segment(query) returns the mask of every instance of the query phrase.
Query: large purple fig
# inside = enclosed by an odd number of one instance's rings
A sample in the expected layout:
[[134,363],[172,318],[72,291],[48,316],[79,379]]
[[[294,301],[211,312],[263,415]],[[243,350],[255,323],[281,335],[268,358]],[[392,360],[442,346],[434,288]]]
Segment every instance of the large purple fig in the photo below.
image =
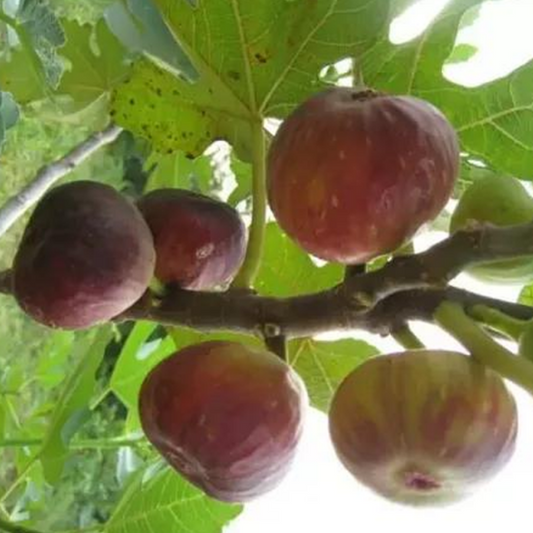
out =
[[140,417],[146,436],[167,461],[188,480],[216,499],[232,502],[244,502],[261,495],[277,486],[290,468],[301,434],[307,396],[300,378],[288,365],[270,352],[258,350],[234,342],[212,341],[186,347],[162,362],[149,373],[142,386],[139,399]]
[[361,263],[396,249],[411,238],[420,226],[436,217],[449,199],[459,170],[459,146],[456,133],[444,115],[428,102],[409,96],[387,95],[345,87],[336,87],[322,91],[303,102],[284,120],[269,149],[267,180],[270,207],[283,230],[308,252],[326,260],[344,263]]
[[136,207],[108,185],[89,181],[79,181],[58,186],[46,194],[37,205],[25,230],[14,261],[13,271],[15,296],[22,309],[35,320],[48,326],[69,329],[86,328],[111,319],[124,311],[140,298],[147,288],[154,272],[155,254],[152,237],[148,227]]
[[478,485],[489,480],[508,462],[514,451],[517,428],[517,412],[515,402],[500,376],[460,353],[435,350],[417,350],[377,357],[362,364],[343,381],[334,396],[329,415],[331,437],[338,456],[346,468],[362,483],[390,500],[413,505],[428,505],[451,503],[473,492]]
[[246,243],[246,229],[237,211],[227,204],[190,191],[178,189],[160,189],[143,196],[137,204],[153,234],[156,250],[156,277],[164,283],[175,283],[185,289],[203,290],[210,289],[229,281],[236,273],[244,258]]

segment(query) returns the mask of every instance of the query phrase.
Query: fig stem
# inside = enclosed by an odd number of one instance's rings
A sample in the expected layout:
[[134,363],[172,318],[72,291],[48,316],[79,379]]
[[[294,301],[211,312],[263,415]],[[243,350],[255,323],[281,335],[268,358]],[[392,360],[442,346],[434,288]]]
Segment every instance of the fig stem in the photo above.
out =
[[232,284],[232,288],[248,288],[252,287],[257,276],[263,255],[264,242],[266,222],[267,202],[266,179],[266,140],[262,120],[258,120],[253,123],[252,129],[253,135],[252,142],[253,149],[252,162],[253,168],[252,217],[245,259],[237,275]]
[[476,320],[484,324],[505,335],[513,340],[518,341],[528,323],[528,321],[515,318],[510,316],[499,310],[483,305],[474,305],[469,310],[469,315]]
[[435,322],[457,340],[481,363],[497,372],[503,377],[515,383],[533,395],[533,364],[529,361],[514,354],[499,344],[478,325],[474,320],[467,316],[462,306],[452,302],[443,302],[437,309],[434,315]]
[[283,335],[279,335],[272,337],[265,336],[264,341],[267,348],[273,353],[285,362],[287,359],[287,338]]
[[426,347],[419,338],[418,338],[407,324],[404,325],[392,331],[391,335],[395,341],[407,350],[422,349],[426,348]]

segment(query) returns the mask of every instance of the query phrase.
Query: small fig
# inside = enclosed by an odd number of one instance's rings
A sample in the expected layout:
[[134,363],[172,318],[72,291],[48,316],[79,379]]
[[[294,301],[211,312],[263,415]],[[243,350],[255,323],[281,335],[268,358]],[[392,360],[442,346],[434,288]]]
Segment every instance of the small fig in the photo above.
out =
[[[529,222],[533,219],[533,199],[518,179],[497,175],[491,175],[475,181],[466,190],[461,197],[453,214],[450,223],[450,232],[454,233],[460,229],[480,223],[487,223],[497,226],[507,226]],[[482,281],[498,283],[523,284],[533,279],[533,255],[512,259],[486,262],[468,268],[468,273]]]
[[246,247],[246,229],[237,211],[227,204],[190,191],[178,189],[160,189],[149,193],[140,199],[137,205],[151,229],[154,239],[157,257],[155,270],[156,276],[162,283],[175,283],[185,289],[206,290],[229,281],[236,273],[243,261]]
[[368,91],[358,92],[348,87],[336,87],[325,90],[302,103],[282,124],[274,138],[269,151],[267,165],[268,198],[271,208],[281,228],[306,251],[322,259],[346,264],[361,263],[395,250],[412,237],[421,225],[436,217],[449,199],[459,169],[459,149],[456,133],[443,114],[427,102],[408,96],[391,96]]
[[301,434],[307,397],[304,386],[297,374],[287,364],[270,352],[255,349],[235,342],[212,341],[186,347],[162,362],[149,373],[141,388],[139,403],[141,423],[146,436],[172,467],[192,483],[214,498],[230,502],[244,502],[259,496],[276,487],[290,468]]
[[515,402],[500,376],[463,354],[438,350],[414,350],[408,352],[379,356],[360,365],[342,382],[333,399],[329,415],[330,433],[338,457],[356,479],[379,494],[395,502],[414,505],[432,505],[452,503],[468,495],[502,469],[514,452],[517,429],[517,411]]
[[154,272],[155,254],[152,237],[148,227],[136,207],[108,185],[89,181],[78,181],[55,187],[41,199],[31,216],[14,259],[13,272],[14,294],[21,308],[35,320],[50,327],[69,329],[86,328],[111,319],[124,311],[139,299],[147,288]]

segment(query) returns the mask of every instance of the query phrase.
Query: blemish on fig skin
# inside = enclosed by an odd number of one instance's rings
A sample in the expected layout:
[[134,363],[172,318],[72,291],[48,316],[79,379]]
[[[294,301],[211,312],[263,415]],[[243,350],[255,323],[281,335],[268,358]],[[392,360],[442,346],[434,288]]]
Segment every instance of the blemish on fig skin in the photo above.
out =
[[415,490],[419,492],[428,492],[436,490],[441,488],[441,484],[437,480],[430,476],[420,472],[416,470],[406,470],[402,476],[405,487]]

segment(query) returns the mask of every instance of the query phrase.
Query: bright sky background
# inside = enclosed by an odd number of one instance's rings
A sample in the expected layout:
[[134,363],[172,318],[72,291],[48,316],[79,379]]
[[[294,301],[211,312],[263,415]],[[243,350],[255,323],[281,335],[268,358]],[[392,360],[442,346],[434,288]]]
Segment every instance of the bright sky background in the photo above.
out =
[[[309,416],[302,445],[293,469],[279,488],[247,506],[245,512],[226,529],[226,533],[283,533],[302,532],[353,533],[368,530],[372,533],[396,531],[414,533],[446,533],[471,529],[487,532],[506,530],[512,527],[513,533],[532,532],[531,504],[533,481],[533,399],[513,387],[519,405],[520,425],[516,454],[504,471],[475,495],[454,506],[434,509],[430,508],[417,509],[393,504],[375,495],[361,485],[346,472],[336,458],[329,439],[326,416],[314,411]],[[479,51],[468,63],[449,66],[445,75],[454,82],[470,86],[481,84],[508,73],[533,57],[533,0],[500,0],[485,3],[480,16],[475,25],[461,32],[457,40],[475,45]],[[395,42],[407,41],[420,33],[431,18],[447,2],[443,0],[422,0],[391,27],[391,39]],[[467,285],[472,290],[511,300],[516,298],[519,289],[480,285],[464,275],[455,284]],[[430,326],[416,323],[415,328],[429,347],[442,348],[458,347],[449,337],[437,336]],[[399,350],[395,342],[372,338],[372,342],[386,350]],[[424,247],[444,236],[435,234],[416,245]],[[357,333],[356,337],[370,339],[368,335]]]

